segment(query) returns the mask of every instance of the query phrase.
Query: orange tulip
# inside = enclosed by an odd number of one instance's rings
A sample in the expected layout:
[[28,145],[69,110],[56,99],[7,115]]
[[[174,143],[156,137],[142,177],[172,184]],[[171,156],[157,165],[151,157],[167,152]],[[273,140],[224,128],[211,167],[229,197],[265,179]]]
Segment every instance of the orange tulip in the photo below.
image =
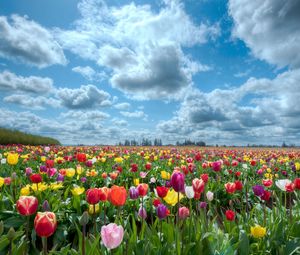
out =
[[122,206],[124,205],[126,201],[127,195],[126,189],[122,186],[118,186],[114,185],[110,190],[109,196],[109,200],[113,205],[118,206]]

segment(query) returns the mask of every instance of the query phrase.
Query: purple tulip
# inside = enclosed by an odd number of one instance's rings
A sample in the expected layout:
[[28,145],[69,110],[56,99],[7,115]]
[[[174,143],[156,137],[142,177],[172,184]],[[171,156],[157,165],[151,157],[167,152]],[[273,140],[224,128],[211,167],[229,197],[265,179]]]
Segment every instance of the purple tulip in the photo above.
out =
[[255,195],[260,197],[263,196],[264,192],[264,187],[260,185],[256,185],[252,187],[253,191]]
[[132,186],[133,187],[130,187],[129,191],[130,199],[133,199],[134,200],[138,198],[139,196],[139,194],[138,189]]
[[215,161],[217,162],[213,162],[212,165],[212,169],[216,172],[217,172],[221,171],[222,163],[219,161]]
[[58,174],[57,179],[56,178],[57,182],[63,182],[64,180],[64,176],[62,174]]
[[174,172],[171,177],[171,184],[173,188],[176,192],[184,192],[185,180],[184,174],[180,172]]
[[29,176],[30,176],[32,172],[32,168],[29,167],[28,166],[25,170],[26,175]]
[[85,177],[81,177],[80,180],[83,184],[84,183],[87,181],[87,178]]
[[163,204],[159,204],[157,208],[157,215],[159,219],[164,219],[167,215],[167,207]]
[[205,209],[207,207],[207,203],[205,202],[200,202],[199,206],[201,209]]
[[47,172],[47,167],[45,165],[41,165],[40,168],[40,172]]
[[145,208],[144,207],[140,207],[139,211],[138,212],[139,217],[140,217],[144,219],[148,218],[147,217],[147,213]]

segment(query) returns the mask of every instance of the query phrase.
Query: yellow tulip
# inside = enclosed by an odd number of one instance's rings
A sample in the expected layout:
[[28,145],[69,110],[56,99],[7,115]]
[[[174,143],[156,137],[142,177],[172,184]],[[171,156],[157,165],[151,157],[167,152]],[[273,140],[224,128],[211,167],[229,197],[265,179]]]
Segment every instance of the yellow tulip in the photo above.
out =
[[106,162],[106,158],[104,157],[102,157],[101,160],[102,163],[105,163]]
[[75,169],[73,168],[70,168],[66,169],[66,176],[69,177],[73,177],[75,174]]
[[89,209],[88,210],[89,214],[91,214],[98,213],[100,209],[99,203],[97,204],[95,204],[95,213],[94,210],[94,205],[90,204],[89,205]]
[[82,166],[80,165],[78,165],[76,169],[77,174],[80,175],[82,174],[83,170]]
[[34,191],[38,191],[36,190],[40,191],[43,191],[47,189],[48,187],[48,185],[44,183],[39,183],[38,185],[34,184],[33,184],[29,187]]
[[30,194],[30,186],[28,185],[24,186],[26,187],[21,188],[20,194],[22,195],[20,196],[26,196]]
[[266,234],[266,228],[262,227],[258,225],[257,225],[253,227],[251,227],[251,235],[256,238],[261,238],[265,236]]
[[171,176],[170,173],[167,172],[163,170],[162,172],[161,170],[161,177],[166,180],[169,180]]
[[123,158],[122,157],[118,157],[113,160],[117,163],[122,163],[123,162]]
[[61,183],[51,183],[50,185],[50,189],[55,190],[62,188],[63,188],[63,184]]
[[9,153],[7,157],[7,163],[11,165],[16,165],[18,163],[19,155],[16,153]]
[[[178,192],[177,192],[173,189],[169,189],[169,190],[166,196],[163,198],[167,204],[172,205],[170,206],[175,206],[178,202]],[[179,197],[179,201],[184,197],[180,192]]]
[[133,181],[135,186],[138,186],[139,184],[140,183],[138,178],[135,178]]
[[2,177],[0,177],[0,186],[1,188],[4,184],[4,178]]
[[46,157],[44,156],[42,156],[41,159],[42,162],[45,162],[46,161]]
[[82,187],[77,186],[75,187],[71,190],[73,196],[78,196],[82,194],[83,192],[84,194],[85,189],[86,188]]
[[296,162],[295,165],[296,171],[299,171],[300,169],[300,162]]

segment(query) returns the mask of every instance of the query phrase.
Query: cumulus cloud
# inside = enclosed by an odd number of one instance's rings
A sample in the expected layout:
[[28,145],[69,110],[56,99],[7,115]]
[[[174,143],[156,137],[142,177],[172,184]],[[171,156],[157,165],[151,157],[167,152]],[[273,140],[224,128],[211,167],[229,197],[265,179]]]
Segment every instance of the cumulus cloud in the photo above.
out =
[[70,110],[61,114],[61,117],[64,118],[68,118],[78,120],[94,120],[99,121],[97,120],[102,120],[106,119],[110,117],[110,115],[101,111],[95,110],[83,111],[79,110],[75,111],[74,110]]
[[78,73],[82,75],[86,80],[93,81],[101,80],[107,77],[107,75],[103,71],[99,73],[97,73],[94,69],[89,66],[77,66],[73,68],[72,67],[72,71]]
[[60,45],[54,38],[51,32],[37,23],[28,19],[27,17],[22,17],[18,15],[12,15],[9,19],[5,16],[0,16],[0,35],[1,39],[0,44],[0,56],[8,59],[19,60],[25,63],[42,68],[55,64],[60,64],[65,65],[67,61]]
[[99,90],[96,86],[92,85],[83,85],[79,88],[72,89],[70,88],[59,88],[56,93],[56,96],[61,100],[61,104],[65,107],[71,109],[85,109],[94,107],[98,106],[102,107],[106,106],[110,106],[112,104],[110,100],[110,95],[106,92],[102,90]]
[[83,58],[95,61],[99,65],[108,69],[111,73],[110,81],[112,86],[122,91],[128,96],[138,99],[176,98],[186,88],[191,84],[192,75],[198,72],[211,70],[211,67],[189,58],[182,52],[182,47],[190,47],[205,43],[219,34],[219,28],[218,24],[211,25],[204,22],[197,24],[185,12],[183,3],[179,1],[164,1],[159,11],[154,11],[150,5],[138,5],[132,3],[118,7],[107,6],[105,2],[100,0],[87,1],[83,0],[77,5],[82,18],[76,21],[74,30],[56,30],[56,37],[63,46]]
[[[251,78],[239,87],[224,90],[216,89],[208,93],[204,93],[196,89],[187,94],[179,109],[175,114],[173,118],[169,120],[161,121],[157,126],[158,132],[168,134],[181,139],[188,135],[194,139],[206,139],[210,141],[216,140],[226,143],[234,143],[245,144],[249,142],[262,143],[282,143],[282,139],[294,143],[299,137],[300,112],[299,107],[295,107],[300,96],[300,91],[298,88],[300,81],[300,69],[283,72],[273,79],[261,79]],[[245,105],[243,99],[246,97],[250,98],[249,103]],[[206,137],[198,136],[207,132]]]
[[129,109],[131,105],[129,103],[125,102],[123,103],[119,103],[114,105],[114,109],[115,108],[119,110],[128,110]]
[[51,92],[54,88],[52,79],[35,76],[31,76],[27,77],[19,76],[11,72],[7,71],[4,71],[0,73],[0,90],[9,91],[26,92],[38,94],[45,94]]
[[15,94],[2,98],[5,103],[10,103],[20,105],[26,108],[34,110],[44,110],[46,106],[50,106],[55,108],[58,107],[60,102],[56,99],[52,98],[48,98],[43,96],[32,97],[27,95]]
[[120,114],[126,117],[131,118],[142,118],[146,119],[147,118],[147,114],[146,114],[142,111],[137,111],[131,112],[125,111],[121,111]]
[[252,51],[257,58],[264,60],[279,67],[289,66],[293,68],[300,68],[300,32],[299,28],[300,18],[300,2],[297,0],[284,1],[280,0],[269,0],[265,1],[255,0],[251,1],[243,0],[229,0],[229,13],[233,18],[234,22],[233,35],[243,40]]

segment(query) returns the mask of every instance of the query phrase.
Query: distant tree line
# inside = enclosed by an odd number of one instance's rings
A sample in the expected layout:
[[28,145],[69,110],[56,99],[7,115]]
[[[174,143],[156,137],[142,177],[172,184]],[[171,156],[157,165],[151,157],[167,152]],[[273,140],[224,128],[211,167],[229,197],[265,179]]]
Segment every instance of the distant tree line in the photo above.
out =
[[[146,138],[144,138],[139,142],[135,140],[136,139],[132,140],[127,139],[123,142],[120,142],[116,145],[123,146],[163,146],[162,140],[158,138],[156,138],[153,140]],[[176,144],[176,146],[206,146],[206,143],[202,141],[192,141],[188,139],[182,142],[177,141]],[[169,146],[175,145],[173,144],[166,144]]]
[[41,136],[29,134],[20,131],[7,129],[5,128],[0,128],[0,144],[2,145],[13,144],[34,145],[60,145],[60,143],[58,140],[48,137]]

